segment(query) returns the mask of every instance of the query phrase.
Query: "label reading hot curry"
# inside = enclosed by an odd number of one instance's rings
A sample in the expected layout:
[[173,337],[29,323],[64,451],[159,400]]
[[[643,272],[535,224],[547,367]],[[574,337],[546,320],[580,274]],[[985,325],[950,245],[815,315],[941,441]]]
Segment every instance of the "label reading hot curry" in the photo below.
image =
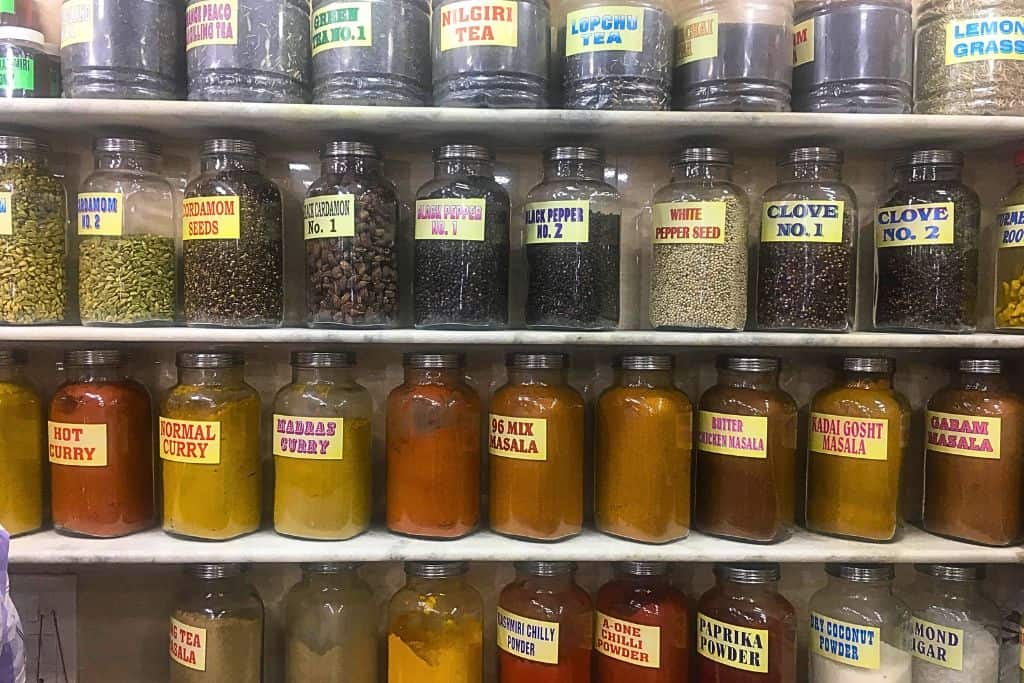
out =
[[555,622],[539,621],[517,615],[499,607],[497,611],[497,644],[500,649],[522,659],[548,664],[558,664],[559,634],[559,624]]
[[107,424],[79,424],[48,421],[48,446],[49,462],[56,464],[83,467],[105,467],[107,463]]
[[189,626],[171,617],[169,640],[170,642],[169,653],[172,660],[190,669],[198,671],[206,671],[207,642],[207,633],[205,628]]
[[699,414],[699,422],[697,440],[699,450],[726,455],[753,458],[767,458],[767,445],[768,427],[767,416],[750,416],[727,414],[701,410]]
[[888,455],[888,421],[884,419],[860,418],[813,412],[810,416],[809,437],[808,449],[813,452],[839,456],[875,460],[886,460]]
[[1001,419],[948,413],[935,411],[926,411],[926,449],[948,454],[985,459],[1000,459]]
[[493,46],[518,47],[518,4],[512,0],[463,0],[435,9],[439,13],[440,35],[439,43],[441,52],[461,47],[480,46]]
[[220,464],[221,426],[219,421],[196,421],[159,417],[159,452],[162,459],[170,461],[194,464]]
[[767,629],[753,629],[726,623],[698,613],[697,633],[698,637],[698,651],[701,656],[729,667],[755,673],[768,673],[768,639],[769,633]]
[[183,227],[182,240],[197,240],[238,239],[240,235],[240,200],[238,196],[202,196],[185,199],[183,203]]
[[515,417],[491,414],[489,420],[489,453],[495,456],[517,459],[542,461],[547,459],[547,419]]
[[685,202],[656,203],[653,208],[653,244],[724,244],[726,236],[726,203],[722,201],[696,201]]
[[595,618],[595,650],[603,655],[644,668],[660,669],[660,628],[656,626],[648,626],[618,619],[597,611]]
[[274,414],[273,419],[274,428],[273,441],[273,453],[278,456],[314,460],[343,460],[343,440],[344,420],[340,418],[324,418],[302,417]]
[[238,15],[237,0],[203,0],[190,5],[186,11],[186,50],[206,45],[236,45],[238,33]]
[[842,621],[813,611],[810,620],[810,647],[811,651],[828,659],[859,668],[876,670],[880,668],[881,660],[881,649],[880,628],[863,626]]

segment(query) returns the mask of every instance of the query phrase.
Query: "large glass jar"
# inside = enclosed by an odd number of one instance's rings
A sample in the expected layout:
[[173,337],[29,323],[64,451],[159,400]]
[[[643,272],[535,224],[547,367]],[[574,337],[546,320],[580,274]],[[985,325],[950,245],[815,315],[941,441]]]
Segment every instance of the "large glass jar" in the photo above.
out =
[[46,453],[44,441],[45,426],[43,422],[45,412],[41,397],[25,376],[23,368],[27,360],[26,353],[16,350],[0,350],[0,471],[4,471],[4,485],[0,489],[0,524],[12,537],[40,529],[43,523],[43,499]]
[[162,462],[163,499],[163,529],[172,535],[209,540],[227,540],[256,530],[260,523],[262,483],[262,469],[260,459],[260,398],[258,392],[244,382],[244,357],[238,352],[203,353],[181,352],[177,354],[178,382],[167,394],[161,404],[159,424],[159,451]]
[[530,327],[543,328],[599,330],[617,328],[620,317],[621,196],[615,188],[604,181],[604,152],[594,147],[554,147],[545,152],[544,179],[528,193],[525,209],[525,245],[528,280],[525,322]]
[[398,323],[399,307],[398,256],[396,235],[399,218],[399,202],[396,187],[383,175],[381,155],[375,146],[360,142],[332,141],[321,150],[321,177],[309,187],[304,204],[304,226],[306,261],[306,296],[307,322],[312,326],[392,327]]
[[1017,183],[1003,198],[997,214],[995,234],[996,242],[994,325],[996,329],[1018,330],[1024,328],[1024,184],[1024,150],[1017,152],[1014,160],[1016,169]]
[[275,457],[274,527],[278,533],[301,538],[344,541],[368,529],[372,508],[372,400],[367,390],[354,378],[355,354],[339,352],[294,352],[291,357],[292,383],[281,389],[275,398],[273,410],[272,451]]
[[260,157],[254,142],[234,139],[211,139],[203,143],[201,155],[201,174],[187,185],[183,207],[184,319],[190,325],[214,325],[244,327],[272,327],[281,325],[283,315],[282,246],[283,220],[281,191],[258,170]]
[[387,640],[388,683],[483,683],[483,607],[481,595],[464,579],[469,567],[465,562],[408,562],[406,566],[406,583],[393,597],[388,608],[387,625]]
[[812,330],[841,332],[853,329],[856,292],[856,262],[858,222],[856,197],[852,188],[841,181],[842,151],[827,147],[801,147],[783,154],[778,161],[778,183],[766,191],[762,200],[761,223],[757,281],[757,322],[760,329]]
[[[49,85],[45,79],[48,67],[43,46],[44,37],[42,33],[31,29],[0,24],[0,98],[26,98],[47,97]],[[2,17],[2,4],[0,4],[0,17]]]
[[239,564],[200,564],[186,567],[188,582],[178,599],[171,616],[169,633],[170,683],[203,683],[207,681],[230,681],[234,683],[258,683],[262,682],[264,607],[258,593],[242,574]]
[[124,367],[128,360],[122,352],[110,349],[64,352],[65,381],[51,398],[47,428],[51,487],[51,508],[55,530],[69,534],[106,538],[122,536],[150,527],[154,522],[153,420],[150,395],[144,386],[130,377]]
[[393,532],[414,536],[445,539],[462,537],[474,531],[479,523],[481,500],[481,435],[482,411],[480,398],[464,377],[464,356],[452,353],[408,353],[403,357],[404,381],[390,393],[387,400],[386,435],[386,515],[388,529]]
[[488,148],[474,145],[446,145],[433,150],[435,177],[419,189],[415,208],[414,301],[416,327],[501,328],[508,324],[508,304],[510,201],[508,194],[494,179],[494,155]]
[[911,411],[907,400],[892,387],[893,362],[886,358],[847,357],[843,362],[844,376],[832,387],[819,391],[810,404],[806,491],[806,524],[810,531],[871,541],[888,541],[894,538],[899,522],[900,475],[908,441]]
[[594,638],[594,612],[590,597],[574,580],[575,564],[567,562],[515,562],[516,579],[501,590],[497,610],[498,679],[504,683],[528,683],[542,681],[565,683],[588,683],[591,679],[591,663]]
[[660,329],[708,329],[743,330],[747,316],[748,238],[749,203],[745,191],[732,181],[732,154],[724,148],[683,148],[672,162],[672,182],[655,193],[653,206],[651,284],[649,311],[651,326]]
[[795,401],[779,387],[780,362],[773,358],[728,357],[719,362],[717,384],[704,392],[699,403],[696,442],[696,498],[694,524],[701,532],[744,541],[771,543],[787,538],[795,522],[796,451],[798,414]]
[[690,529],[692,435],[693,407],[686,395],[673,384],[674,357],[667,355],[626,355],[617,360],[615,383],[600,396],[596,409],[595,489],[595,526],[602,532],[641,542],[663,543],[686,537]]
[[50,147],[32,138],[18,136],[0,135],[0,323],[23,324],[62,322],[65,318],[66,298],[66,278],[65,267],[67,216],[67,197],[62,181],[48,168],[45,157]]
[[929,532],[977,543],[1000,546],[1015,544],[1024,536],[1024,399],[1011,390],[1000,361],[964,359],[959,362],[959,376],[947,387],[936,393],[928,403],[925,418],[925,487],[922,525]]
[[560,540],[577,534],[582,530],[583,512],[584,438],[585,403],[579,393],[567,383],[568,357],[562,354],[514,353],[508,357],[508,383],[496,391],[491,400],[489,422],[490,484],[490,523],[493,530],[503,534],[533,540]]
[[284,601],[285,683],[372,683],[377,681],[377,606],[370,588],[356,573],[355,565],[331,563],[302,564],[302,579],[288,593]]
[[979,196],[962,182],[963,156],[961,152],[945,150],[924,150],[900,154],[896,161],[895,184],[888,198],[877,212],[875,224],[875,298],[874,321],[876,329],[970,332],[976,327],[980,207]]
[[128,324],[173,323],[177,310],[177,256],[175,242],[175,195],[170,184],[160,173],[160,148],[144,140],[129,138],[98,138],[93,145],[95,169],[82,183],[77,199],[79,248],[79,308],[82,324]]

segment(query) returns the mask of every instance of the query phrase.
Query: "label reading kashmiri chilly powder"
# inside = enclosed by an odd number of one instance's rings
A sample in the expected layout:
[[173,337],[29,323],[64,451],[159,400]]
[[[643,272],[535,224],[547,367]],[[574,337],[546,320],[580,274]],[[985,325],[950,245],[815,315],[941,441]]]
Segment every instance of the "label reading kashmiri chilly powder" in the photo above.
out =
[[415,210],[415,239],[420,240],[434,239],[445,240],[483,241],[485,236],[485,223],[486,199],[441,199],[417,200]]
[[943,626],[921,619],[914,617],[911,624],[911,651],[914,657],[947,669],[962,671],[963,667],[964,632],[960,629]]
[[48,444],[49,462],[56,464],[83,467],[105,467],[107,463],[107,424],[79,424],[48,421]]
[[877,670],[881,664],[881,641],[879,628],[862,626],[835,619],[813,611],[810,621],[810,647],[811,651],[831,660],[859,668]]
[[160,457],[165,460],[194,464],[220,464],[221,426],[219,421],[193,421],[159,417],[159,447]]
[[274,414],[273,419],[274,428],[273,443],[273,454],[279,456],[313,460],[343,460],[343,438],[344,420],[340,418],[315,418],[280,415]]
[[240,239],[240,200],[238,196],[201,196],[183,200],[183,211],[182,224],[183,228],[182,239],[187,240]]
[[768,639],[769,633],[767,629],[752,629],[722,622],[698,613],[698,651],[701,656],[729,667],[746,671],[760,673],[768,673]]
[[444,52],[456,48],[472,46],[495,46],[518,47],[518,6],[514,0],[465,0],[452,3],[438,10],[440,14],[440,50]]
[[1000,459],[1001,418],[981,417],[932,411],[926,411],[926,449],[954,455],[988,459]]
[[206,671],[206,662],[207,634],[205,628],[191,627],[171,617],[170,630],[170,647],[169,651],[171,659],[181,665],[194,670],[201,671]]
[[186,11],[186,50],[205,45],[237,45],[238,19],[237,0],[203,0],[188,7]]
[[794,25],[794,53],[793,64],[794,68],[814,61],[815,57],[814,34],[814,19],[809,19]]
[[83,236],[89,235],[120,236],[123,232],[124,203],[123,194],[119,193],[79,193],[77,197],[78,229],[78,235]]
[[595,650],[600,654],[641,667],[656,669],[660,668],[660,627],[648,626],[613,618],[600,612],[595,613]]
[[744,416],[705,411],[699,411],[699,416],[697,442],[699,450],[719,454],[752,458],[767,458],[767,439],[768,425],[766,416]]
[[526,227],[525,240],[527,244],[562,243],[585,243],[589,241],[589,223],[590,201],[567,201],[539,202],[527,204],[525,208],[525,223]]
[[542,461],[547,459],[546,436],[546,419],[513,417],[491,414],[489,421],[489,451],[492,455],[516,459]]
[[717,57],[719,49],[718,21],[719,17],[717,13],[708,13],[688,20],[677,28],[677,52],[676,65],[681,66],[699,60]]
[[639,7],[611,5],[573,11],[567,14],[566,41],[565,56],[605,51],[643,52],[644,9]]
[[954,218],[955,208],[952,202],[883,207],[877,211],[875,226],[875,244],[877,248],[943,245],[954,244]]
[[709,201],[705,202],[676,202],[655,204],[653,208],[653,244],[724,244],[726,235],[726,203],[722,201]]
[[888,421],[884,419],[859,418],[812,412],[810,416],[809,450],[814,452],[839,456],[875,460],[886,460],[888,452]]
[[497,644],[500,649],[522,659],[548,664],[558,664],[559,634],[559,624],[555,622],[538,621],[517,615],[498,607],[497,612]]
[[762,242],[796,242],[841,243],[843,235],[844,201],[801,200],[799,201],[786,201],[766,202],[762,212],[761,235]]
[[309,198],[304,201],[304,223],[306,240],[326,238],[351,237],[355,236],[355,221],[354,217],[355,197],[351,194],[342,194]]

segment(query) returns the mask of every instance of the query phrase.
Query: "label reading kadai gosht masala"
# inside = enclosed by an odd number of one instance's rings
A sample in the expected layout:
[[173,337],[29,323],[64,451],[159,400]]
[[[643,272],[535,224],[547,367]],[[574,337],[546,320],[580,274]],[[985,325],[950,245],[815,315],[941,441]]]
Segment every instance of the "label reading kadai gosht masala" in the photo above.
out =
[[497,611],[497,646],[510,654],[523,659],[548,664],[558,664],[559,634],[559,623],[534,620],[514,614],[499,607]]
[[518,47],[518,5],[513,0],[463,0],[436,9],[440,14],[440,50],[444,52],[456,48],[474,46],[495,46]]
[[812,412],[810,416],[809,450],[813,452],[839,456],[875,460],[886,460],[888,452],[888,421],[884,419],[859,418]]
[[656,626],[647,626],[614,618],[597,611],[595,618],[595,650],[603,655],[644,668],[660,669],[660,628]]
[[240,239],[240,201],[238,196],[201,196],[184,199],[182,223],[183,230],[182,240],[196,240]]
[[709,411],[699,411],[697,442],[699,449],[707,452],[749,458],[767,458],[767,435],[768,429],[767,416],[747,416],[726,414]]
[[953,455],[987,459],[1000,459],[1001,418],[983,417],[964,415],[933,411],[926,411],[926,449]]
[[48,461],[55,464],[82,467],[105,467],[107,463],[107,424],[82,424],[48,421]]
[[698,613],[697,631],[698,635],[698,651],[701,656],[729,667],[745,671],[759,673],[768,673],[768,641],[769,633],[767,629],[753,629],[729,624]]
[[653,208],[653,244],[724,244],[726,235],[726,203],[721,201],[685,202],[657,203]]
[[185,667],[198,671],[206,671],[207,639],[207,633],[205,628],[189,626],[171,617],[169,640],[170,643],[169,653],[172,660]]
[[221,426],[219,421],[194,421],[159,417],[159,452],[162,459],[170,461],[195,464],[220,464]]
[[344,456],[343,451],[343,440],[344,420],[340,418],[315,418],[281,415],[274,414],[273,419],[274,428],[273,443],[273,453],[278,456],[314,460],[342,460]]
[[489,420],[489,452],[495,456],[517,459],[542,461],[547,459],[547,444],[546,419],[514,417],[491,414]]

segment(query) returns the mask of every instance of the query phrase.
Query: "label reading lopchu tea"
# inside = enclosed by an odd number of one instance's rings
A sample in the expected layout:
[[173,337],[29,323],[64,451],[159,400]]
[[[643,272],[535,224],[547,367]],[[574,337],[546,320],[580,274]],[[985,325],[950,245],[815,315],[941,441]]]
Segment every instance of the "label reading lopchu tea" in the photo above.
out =
[[643,51],[644,9],[639,7],[613,5],[596,7],[569,12],[567,16],[566,41],[566,56],[601,51],[622,51],[639,52]]

